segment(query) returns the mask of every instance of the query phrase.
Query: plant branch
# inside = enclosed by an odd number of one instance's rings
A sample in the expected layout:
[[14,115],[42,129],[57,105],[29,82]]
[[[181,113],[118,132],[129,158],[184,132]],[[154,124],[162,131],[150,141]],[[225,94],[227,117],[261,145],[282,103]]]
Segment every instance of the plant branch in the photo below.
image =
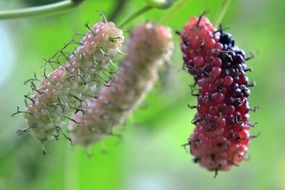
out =
[[67,0],[60,2],[51,4],[33,7],[29,7],[20,9],[10,10],[6,10],[0,11],[0,20],[7,19],[11,19],[27,17],[39,16],[43,16],[61,13],[61,12],[69,10],[72,8],[76,7],[84,1],[85,0]]

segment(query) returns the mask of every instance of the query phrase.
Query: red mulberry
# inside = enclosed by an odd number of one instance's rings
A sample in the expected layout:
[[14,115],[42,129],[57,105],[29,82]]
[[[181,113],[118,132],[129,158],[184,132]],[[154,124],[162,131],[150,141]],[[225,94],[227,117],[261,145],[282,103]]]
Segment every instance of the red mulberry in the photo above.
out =
[[243,160],[248,148],[250,139],[249,132],[250,127],[248,114],[249,110],[248,97],[250,95],[248,80],[244,73],[248,70],[245,64],[245,53],[237,47],[231,35],[220,30],[215,29],[212,25],[205,17],[195,18],[190,19],[181,34],[182,41],[181,46],[185,66],[189,73],[194,76],[195,84],[198,85],[198,98],[197,113],[192,121],[196,126],[194,132],[189,138],[190,150],[191,154],[195,157],[194,161],[211,171],[229,170],[233,166],[238,164]]

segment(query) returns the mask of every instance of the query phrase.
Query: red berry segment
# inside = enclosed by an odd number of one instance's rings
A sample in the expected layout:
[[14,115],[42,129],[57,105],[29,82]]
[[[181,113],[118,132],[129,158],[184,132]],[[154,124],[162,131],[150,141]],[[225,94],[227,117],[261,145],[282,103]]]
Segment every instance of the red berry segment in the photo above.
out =
[[205,17],[195,18],[189,20],[181,34],[182,41],[181,46],[185,66],[189,73],[194,76],[195,82],[199,89],[198,96],[198,104],[197,108],[198,112],[195,116],[193,122],[196,126],[194,133],[189,137],[190,150],[191,154],[195,157],[194,161],[211,171],[217,171],[222,170],[226,171],[243,160],[248,148],[250,139],[249,132],[250,126],[248,118],[249,107],[248,102],[249,91],[248,87],[248,80],[244,73],[246,69],[244,52],[235,45],[231,35],[215,29],[209,21]]
[[[199,79],[208,75],[211,70],[213,63],[216,67],[221,65],[221,60],[215,58],[216,50],[218,49],[222,49],[222,46],[220,46],[218,40],[218,36],[214,33],[216,30],[209,21],[209,20],[204,17],[198,18],[194,17],[189,20],[187,25],[185,26],[183,31],[181,34],[183,41],[181,44],[185,66],[189,72],[193,75],[195,79]],[[219,68],[215,68],[212,72],[213,75],[219,75]]]

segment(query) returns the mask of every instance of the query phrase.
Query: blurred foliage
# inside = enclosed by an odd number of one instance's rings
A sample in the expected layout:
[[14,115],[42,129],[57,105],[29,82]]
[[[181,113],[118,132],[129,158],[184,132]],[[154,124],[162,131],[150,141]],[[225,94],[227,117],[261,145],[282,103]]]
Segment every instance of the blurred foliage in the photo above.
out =
[[[42,75],[43,58],[49,58],[67,42],[71,39],[76,32],[82,33],[86,32],[85,23],[91,24],[99,20],[98,11],[102,10],[108,15],[112,15],[118,0],[108,0],[102,1],[86,0],[81,6],[67,13],[48,17],[32,18],[21,18],[13,20],[0,21],[0,50],[11,46],[12,55],[1,54],[0,65],[0,71],[8,76],[0,81],[1,118],[0,123],[0,190],[26,189],[31,190],[80,190],[90,189],[115,190],[144,190],[233,189],[285,189],[285,137],[284,119],[285,109],[285,90],[283,82],[285,78],[284,52],[285,46],[284,34],[285,0],[238,0],[232,2],[224,18],[223,23],[235,37],[236,43],[246,51],[255,53],[257,57],[247,63],[255,70],[249,74],[249,78],[256,81],[257,87],[253,88],[250,102],[252,106],[260,106],[258,113],[251,113],[251,121],[259,123],[257,127],[251,130],[252,135],[260,132],[261,136],[253,141],[249,150],[249,159],[236,168],[226,173],[221,172],[215,180],[214,174],[206,171],[193,163],[190,157],[180,145],[186,142],[188,136],[193,130],[193,126],[190,122],[195,113],[187,108],[188,103],[196,103],[187,86],[194,81],[187,73],[181,70],[182,61],[179,49],[179,38],[175,35],[176,50],[175,55],[168,67],[161,73],[162,79],[156,86],[142,106],[134,113],[121,132],[124,136],[121,141],[115,138],[108,137],[101,143],[96,145],[90,150],[71,146],[63,138],[57,142],[48,143],[48,155],[42,156],[41,145],[29,135],[18,137],[15,133],[17,129],[24,128],[24,120],[21,116],[11,117],[17,106],[24,107],[23,100],[23,95],[29,92],[29,87],[22,84],[25,80],[33,76],[33,72]],[[189,17],[198,15],[205,10],[209,10],[208,17],[214,21],[222,1],[194,0],[178,0],[175,6],[166,10],[153,10],[136,19],[123,29],[127,31],[137,24],[147,21],[153,21],[162,23],[171,27],[173,31],[181,29]],[[49,3],[55,1],[39,0],[0,0],[1,10]],[[119,23],[136,10],[144,5],[144,1],[135,1],[127,0],[115,21]],[[87,155],[87,151],[94,153],[91,157]],[[14,56],[12,60],[8,56]]]
[[27,6],[36,6],[48,4],[59,2],[64,0],[23,0],[22,2]]

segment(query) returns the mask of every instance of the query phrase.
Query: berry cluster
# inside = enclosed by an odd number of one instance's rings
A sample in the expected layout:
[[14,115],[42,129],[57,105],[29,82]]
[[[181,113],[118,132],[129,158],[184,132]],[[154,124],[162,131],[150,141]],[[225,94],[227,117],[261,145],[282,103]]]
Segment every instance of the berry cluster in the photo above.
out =
[[194,132],[189,138],[190,150],[191,154],[195,157],[194,161],[211,171],[229,170],[233,166],[241,162],[244,158],[248,148],[250,139],[249,132],[250,127],[248,114],[249,110],[248,97],[250,95],[248,80],[244,73],[248,70],[245,64],[245,53],[237,47],[231,35],[220,30],[215,29],[207,19],[202,16],[198,18],[191,18],[185,27],[181,35],[182,40],[181,45],[183,56],[185,66],[189,73],[194,76],[195,82],[194,86],[198,85],[198,105],[194,106],[198,111],[193,121],[196,126]]
[[84,108],[85,112],[76,113],[73,119],[80,123],[73,123],[68,127],[70,136],[73,143],[87,146],[98,141],[108,134],[112,134],[113,128],[125,121],[125,120],[132,110],[138,106],[147,94],[154,84],[158,77],[158,71],[165,62],[169,59],[173,49],[173,45],[171,32],[169,28],[151,23],[145,23],[135,27],[131,35],[126,52],[127,54],[120,64],[120,69],[111,82],[109,87],[103,87],[100,92],[100,95],[98,99],[91,99],[87,101],[87,107]]

